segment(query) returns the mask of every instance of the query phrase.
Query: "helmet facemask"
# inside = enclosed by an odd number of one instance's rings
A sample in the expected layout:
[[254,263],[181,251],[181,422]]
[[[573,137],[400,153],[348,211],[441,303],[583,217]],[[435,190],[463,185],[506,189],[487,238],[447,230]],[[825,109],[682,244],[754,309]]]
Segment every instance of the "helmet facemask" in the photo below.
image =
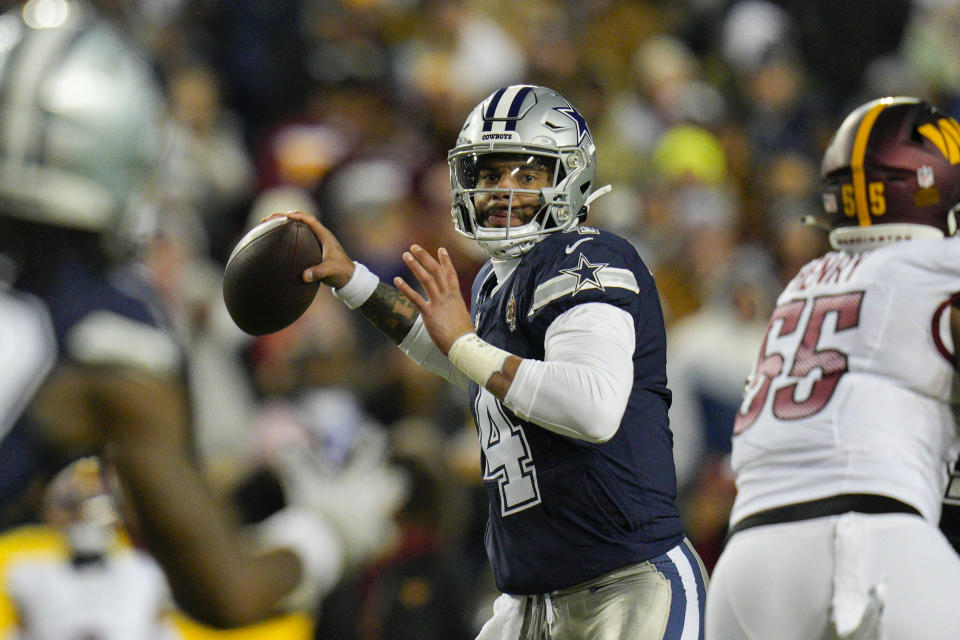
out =
[[[569,173],[563,160],[558,154],[547,151],[507,153],[498,150],[495,154],[465,151],[450,157],[455,214],[454,219],[457,230],[469,237],[474,238],[489,255],[500,258],[516,257],[523,254],[547,234],[568,228],[577,221],[577,216],[573,214],[566,189]],[[537,167],[537,173],[547,178],[546,184],[535,188],[488,186],[481,176],[489,162],[516,163],[513,172],[521,179],[526,167]],[[493,210],[499,210],[504,226],[487,224]]]

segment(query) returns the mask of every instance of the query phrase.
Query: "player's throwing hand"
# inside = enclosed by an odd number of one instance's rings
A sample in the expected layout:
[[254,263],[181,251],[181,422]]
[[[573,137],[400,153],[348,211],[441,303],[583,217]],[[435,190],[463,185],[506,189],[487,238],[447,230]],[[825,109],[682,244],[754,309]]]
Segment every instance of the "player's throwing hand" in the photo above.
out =
[[394,283],[398,290],[417,307],[430,336],[437,347],[444,355],[448,354],[451,345],[460,335],[475,331],[461,293],[457,274],[446,248],[439,248],[436,260],[424,249],[414,243],[408,252],[404,252],[403,257],[405,263],[423,287],[427,297],[422,296],[400,277],[394,278]]

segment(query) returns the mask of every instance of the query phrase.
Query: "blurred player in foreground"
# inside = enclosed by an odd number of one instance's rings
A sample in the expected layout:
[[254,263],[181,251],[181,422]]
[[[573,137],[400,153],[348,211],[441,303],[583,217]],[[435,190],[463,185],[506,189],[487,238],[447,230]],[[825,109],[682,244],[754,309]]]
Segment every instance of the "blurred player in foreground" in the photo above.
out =
[[735,422],[732,458],[738,491],[730,520],[732,533],[713,574],[707,605],[707,640],[867,638],[960,638],[960,611],[948,595],[960,590],[960,560],[938,528],[949,463],[957,456],[957,434],[950,398],[960,357],[960,239],[955,237],[960,206],[960,126],[933,106],[915,98],[899,97],[870,101],[849,114],[833,137],[822,162],[824,204],[832,251],[802,267],[780,296]]
[[61,640],[71,638],[174,640],[181,637],[173,625],[170,615],[172,606],[164,577],[152,558],[140,551],[117,547],[119,519],[115,502],[108,490],[97,460],[88,456],[71,464],[54,478],[46,492],[44,508],[45,520],[65,537],[68,556],[28,556],[11,562],[6,569],[5,588],[15,608],[17,631],[6,637],[12,640]]
[[149,63],[127,39],[84,2],[33,0],[0,17],[0,294],[0,491],[5,507],[28,495],[32,477],[53,459],[58,467],[72,458],[101,450],[114,468],[135,516],[134,528],[164,569],[177,604],[185,613],[210,626],[235,628],[288,611],[310,612],[321,594],[338,580],[345,565],[349,546],[333,521],[314,506],[290,505],[252,528],[241,528],[228,504],[210,490],[193,450],[190,405],[184,379],[184,353],[168,331],[152,288],[132,256],[140,212],[159,156],[164,102]]
[[595,188],[595,145],[582,115],[560,95],[544,87],[517,85],[499,90],[472,110],[450,155],[454,222],[458,231],[477,241],[490,258],[473,285],[472,315],[466,308],[449,254],[441,247],[436,258],[415,244],[402,258],[423,286],[425,298],[398,277],[391,288],[349,257],[329,230],[309,216],[290,214],[311,226],[324,248],[324,262],[305,271],[304,279],[328,284],[349,307],[356,308],[420,365],[469,391],[482,451],[483,475],[490,502],[486,547],[501,596],[479,639],[697,638],[702,626],[705,574],[681,527],[676,502],[676,482],[667,412],[670,401],[665,372],[665,336],[660,303],[651,274],[631,245],[621,237],[584,225],[590,202],[606,190]]

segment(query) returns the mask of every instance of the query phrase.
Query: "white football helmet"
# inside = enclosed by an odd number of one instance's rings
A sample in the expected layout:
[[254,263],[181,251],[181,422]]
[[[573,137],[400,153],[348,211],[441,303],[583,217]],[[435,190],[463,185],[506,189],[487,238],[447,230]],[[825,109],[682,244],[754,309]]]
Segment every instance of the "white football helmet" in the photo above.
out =
[[31,0],[23,6],[0,16],[0,215],[42,224],[99,233],[127,234],[143,223],[135,219],[147,180],[161,157],[164,103],[158,81],[146,58],[90,6],[78,0]]
[[[458,232],[477,241],[488,255],[495,258],[510,258],[522,255],[548,234],[572,228],[585,219],[590,201],[607,190],[594,190],[596,159],[595,144],[584,117],[565,99],[552,89],[530,85],[515,85],[500,89],[477,105],[466,119],[455,146],[448,154],[451,178],[452,216]],[[524,193],[538,196],[541,208],[530,221],[522,225],[492,228],[481,226],[474,200],[478,193],[503,191],[503,189],[477,188],[478,164],[481,157],[490,154],[522,154],[536,157],[553,170],[552,186],[536,190],[514,189],[511,194]]]

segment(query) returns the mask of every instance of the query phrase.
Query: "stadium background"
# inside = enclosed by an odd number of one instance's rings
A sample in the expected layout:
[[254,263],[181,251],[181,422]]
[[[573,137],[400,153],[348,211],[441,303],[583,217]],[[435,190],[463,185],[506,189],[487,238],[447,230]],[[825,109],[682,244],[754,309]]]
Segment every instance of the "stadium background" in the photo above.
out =
[[[590,222],[630,237],[655,274],[667,315],[670,383],[681,501],[688,531],[709,567],[718,556],[733,490],[727,459],[732,418],[775,295],[798,266],[825,248],[823,234],[802,221],[819,213],[818,160],[840,118],[855,105],[882,95],[918,95],[960,118],[960,3],[956,0],[523,0],[340,0],[100,0],[96,2],[149,50],[169,95],[168,151],[156,186],[160,214],[143,254],[180,336],[189,347],[199,449],[216,487],[242,496],[246,509],[267,509],[275,496],[252,481],[268,462],[281,415],[292,416],[323,457],[340,460],[364,429],[380,433],[417,480],[411,501],[398,517],[398,534],[379,557],[349,576],[312,621],[300,616],[255,629],[217,633],[181,621],[187,638],[414,638],[416,625],[457,625],[432,609],[439,603],[471,631],[484,619],[493,593],[481,543],[485,512],[472,425],[460,393],[422,371],[323,290],[308,314],[286,331],[254,340],[233,328],[220,302],[219,279],[228,251],[248,226],[274,210],[312,211],[337,232],[350,253],[385,280],[405,271],[399,255],[414,240],[428,248],[449,247],[466,287],[484,259],[450,224],[446,153],[471,106],[500,86],[522,82],[555,87],[584,113],[598,145],[598,178],[614,190],[594,204]],[[0,563],[27,550],[57,548],[49,532],[16,528],[11,518],[0,546]]]

